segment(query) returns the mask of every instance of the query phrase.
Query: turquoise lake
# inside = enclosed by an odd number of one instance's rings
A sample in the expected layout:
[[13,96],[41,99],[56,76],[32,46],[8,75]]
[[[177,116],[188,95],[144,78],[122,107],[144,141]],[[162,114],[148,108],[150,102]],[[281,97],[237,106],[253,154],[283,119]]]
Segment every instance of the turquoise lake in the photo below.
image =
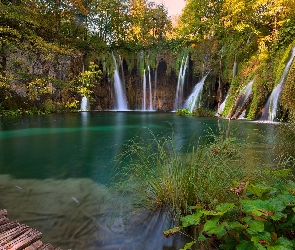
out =
[[[129,212],[122,201],[129,198],[114,195],[109,186],[111,177],[116,173],[112,160],[120,151],[123,143],[130,139],[135,135],[148,138],[151,132],[157,136],[172,137],[176,146],[180,151],[186,148],[190,141],[211,133],[217,133],[220,129],[225,132],[228,127],[228,120],[224,119],[219,121],[215,118],[180,117],[172,113],[144,112],[80,112],[82,113],[57,114],[42,116],[10,117],[1,117],[0,125],[0,209],[7,209],[10,220],[17,220],[37,229],[43,233],[43,241],[65,249],[124,249],[128,250],[137,249],[174,249],[181,246],[183,239],[177,236],[165,240],[161,233],[171,225],[161,213],[149,215],[145,210],[130,217]],[[231,122],[230,133],[238,138],[243,138],[253,144],[253,155],[270,150],[264,160],[272,161],[271,145],[274,139],[275,125],[240,120]],[[262,146],[265,142],[270,143],[268,147]]]

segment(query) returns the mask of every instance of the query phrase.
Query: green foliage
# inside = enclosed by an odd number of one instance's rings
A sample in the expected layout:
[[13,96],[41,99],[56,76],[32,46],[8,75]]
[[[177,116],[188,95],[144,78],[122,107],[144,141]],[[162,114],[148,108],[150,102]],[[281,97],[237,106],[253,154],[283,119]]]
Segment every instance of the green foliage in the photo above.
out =
[[181,109],[177,109],[176,111],[176,115],[181,116],[192,116],[193,113],[188,110],[189,109],[183,108]]
[[222,135],[211,135],[192,142],[188,149],[176,148],[173,137],[161,137],[151,134],[151,139],[147,136],[136,136],[124,146],[116,161],[118,165],[116,177],[120,185],[115,188],[131,194],[134,198],[134,203],[137,207],[153,210],[163,206],[177,222],[180,216],[188,215],[192,206],[199,204],[202,206],[213,208],[218,204],[227,200],[236,199],[228,191],[233,179],[242,180],[245,178],[252,178],[252,173],[257,179],[260,175],[255,170],[249,173],[245,167],[246,163],[249,169],[251,164],[247,159],[248,157],[243,152],[246,147],[246,143],[240,143],[233,138],[227,138]]
[[98,66],[92,62],[90,62],[89,69],[88,71],[81,72],[79,76],[78,75],[78,80],[81,85],[78,88],[78,93],[85,97],[90,98],[94,91],[95,86],[99,83],[101,72],[98,68]]
[[211,110],[207,108],[202,107],[198,107],[194,109],[192,113],[193,116],[200,117],[214,117],[215,115],[215,111]]
[[199,228],[198,237],[196,240],[186,245],[184,249],[190,249],[187,247],[198,241],[204,243],[211,239],[216,242],[219,249],[259,249],[294,249],[295,245],[294,237],[295,221],[295,192],[294,194],[295,183],[289,178],[293,178],[292,169],[280,169],[272,171],[266,170],[267,174],[272,176],[272,182],[268,183],[264,182],[260,182],[256,184],[249,183],[243,187],[243,191],[246,195],[241,196],[236,203],[222,203],[218,205],[213,209],[207,209],[203,207],[195,207],[193,214],[181,217],[181,226],[164,231],[164,235],[168,237],[191,226]]

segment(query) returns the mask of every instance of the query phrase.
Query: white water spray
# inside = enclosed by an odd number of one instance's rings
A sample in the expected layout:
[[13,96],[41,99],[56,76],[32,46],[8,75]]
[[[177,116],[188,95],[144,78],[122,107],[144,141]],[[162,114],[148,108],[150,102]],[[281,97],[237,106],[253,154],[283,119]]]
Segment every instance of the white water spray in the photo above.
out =
[[188,55],[184,61],[184,56],[183,58],[180,67],[178,78],[177,88],[176,91],[176,95],[174,107],[175,110],[179,108],[182,108],[183,100],[183,89],[185,77],[187,67],[188,63],[188,57],[189,59]]
[[89,106],[88,102],[88,98],[86,97],[82,97],[81,106],[80,107],[80,111],[88,111],[88,106]]
[[143,99],[142,110],[146,111],[146,76],[145,71],[144,69],[143,78]]
[[289,71],[295,56],[295,45],[292,49],[292,53],[289,60],[286,65],[284,69],[283,74],[279,83],[274,89],[271,94],[264,108],[266,114],[262,115],[262,119],[266,118],[271,121],[275,121],[277,116],[277,112],[279,101],[280,96],[283,89],[283,86],[285,82]]
[[152,96],[152,88],[151,75],[151,71],[149,66],[148,65],[149,78],[148,76],[149,82],[149,110],[152,111],[153,111],[153,107]]
[[115,101],[116,101],[115,105],[115,109],[121,111],[128,110],[127,107],[127,102],[125,93],[122,82],[119,75],[119,72],[116,60],[114,54],[112,54],[114,63],[114,81],[115,97]]
[[201,105],[201,101],[203,88],[206,78],[208,74],[204,76],[199,83],[197,83],[193,90],[192,94],[189,97],[185,103],[184,107],[188,109],[191,113],[195,108],[196,107],[200,107]]

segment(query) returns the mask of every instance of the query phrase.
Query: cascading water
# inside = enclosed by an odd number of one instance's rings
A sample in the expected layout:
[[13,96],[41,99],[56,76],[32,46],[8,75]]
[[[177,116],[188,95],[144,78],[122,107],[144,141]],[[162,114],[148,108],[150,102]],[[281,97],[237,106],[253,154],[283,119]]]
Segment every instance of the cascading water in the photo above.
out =
[[[244,95],[241,100],[241,107],[243,107],[243,106],[251,94],[252,92],[252,86],[254,82],[254,80],[251,80],[242,90],[240,93]],[[246,110],[243,110],[242,114],[240,116],[241,119],[246,117],[245,116]]]
[[154,97],[154,103],[156,109],[157,102],[156,98],[157,98],[156,94],[157,96],[157,69],[156,67],[155,71],[154,75],[155,73],[154,80],[154,95],[153,99]]
[[202,94],[203,88],[206,78],[208,74],[204,76],[199,83],[197,83],[193,90],[192,94],[189,97],[185,103],[184,107],[188,109],[191,113],[195,108],[196,106],[200,107],[201,103]]
[[146,74],[144,69],[143,78],[143,99],[142,110],[146,111]]
[[86,97],[82,97],[81,106],[80,107],[80,111],[88,111],[88,98]]
[[184,62],[184,56],[183,58],[180,67],[177,86],[176,93],[176,95],[174,107],[175,110],[179,108],[182,108],[183,100],[183,89],[185,77],[187,67],[188,63],[188,57],[189,59],[188,55],[185,60]]
[[148,76],[149,82],[149,110],[152,111],[153,111],[152,95],[152,88],[151,77],[151,73],[150,68],[148,65],[149,78]]
[[114,54],[112,54],[114,63],[114,80],[115,98],[115,110],[119,110],[121,111],[128,110],[127,107],[127,103],[126,96],[121,79],[120,80],[119,72],[116,60]]
[[225,104],[229,95],[227,93],[227,95],[225,99],[221,104],[219,109],[219,113],[221,113],[223,110],[225,106]]
[[264,107],[264,111],[261,117],[261,120],[266,120],[275,121],[277,116],[277,112],[279,100],[281,93],[283,89],[283,86],[286,80],[286,78],[295,56],[295,45],[292,49],[292,53],[289,60],[286,65],[284,69],[283,74],[279,83],[274,89],[271,94],[265,106]]

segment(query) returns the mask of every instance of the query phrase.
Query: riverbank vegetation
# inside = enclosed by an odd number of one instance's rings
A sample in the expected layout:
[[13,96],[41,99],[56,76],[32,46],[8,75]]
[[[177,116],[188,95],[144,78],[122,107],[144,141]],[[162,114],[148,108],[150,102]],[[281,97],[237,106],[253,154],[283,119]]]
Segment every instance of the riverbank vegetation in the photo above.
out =
[[[138,136],[127,142],[123,146],[120,153],[116,159],[115,183],[119,183],[116,189],[130,194],[134,197],[135,207],[154,210],[160,208],[164,208],[170,215],[177,224],[180,217],[190,214],[190,207],[197,204],[203,207],[214,209],[218,204],[226,201],[228,202],[236,200],[234,193],[230,191],[233,181],[241,182],[247,180],[255,179],[256,180],[263,179],[265,175],[262,168],[257,167],[257,164],[260,160],[259,152],[256,156],[251,149],[252,145],[243,139],[236,138],[229,135],[228,129],[220,133],[215,131],[207,131],[203,137],[198,138],[192,137],[190,144],[186,147],[180,147],[176,145],[175,139],[171,136],[156,135],[149,131]],[[254,161],[249,160],[250,157],[249,152]]]
[[[115,189],[132,197],[131,206],[134,210],[166,211],[176,227],[164,231],[164,236],[169,237],[177,233],[187,236],[192,239],[183,249],[209,249],[213,247],[220,249],[294,249],[294,207],[295,197],[293,192],[295,187],[293,171],[295,163],[293,148],[291,144],[294,132],[294,125],[278,125],[276,136],[269,141],[264,141],[262,134],[260,143],[254,144],[241,136],[237,137],[231,136],[230,121],[226,127],[219,126],[220,131],[207,131],[203,137],[193,137],[188,147],[179,146],[172,136],[156,135],[149,131],[145,133],[141,132],[123,146],[116,160],[117,165],[115,177],[116,183]],[[270,162],[266,163],[265,158],[272,158]]]

